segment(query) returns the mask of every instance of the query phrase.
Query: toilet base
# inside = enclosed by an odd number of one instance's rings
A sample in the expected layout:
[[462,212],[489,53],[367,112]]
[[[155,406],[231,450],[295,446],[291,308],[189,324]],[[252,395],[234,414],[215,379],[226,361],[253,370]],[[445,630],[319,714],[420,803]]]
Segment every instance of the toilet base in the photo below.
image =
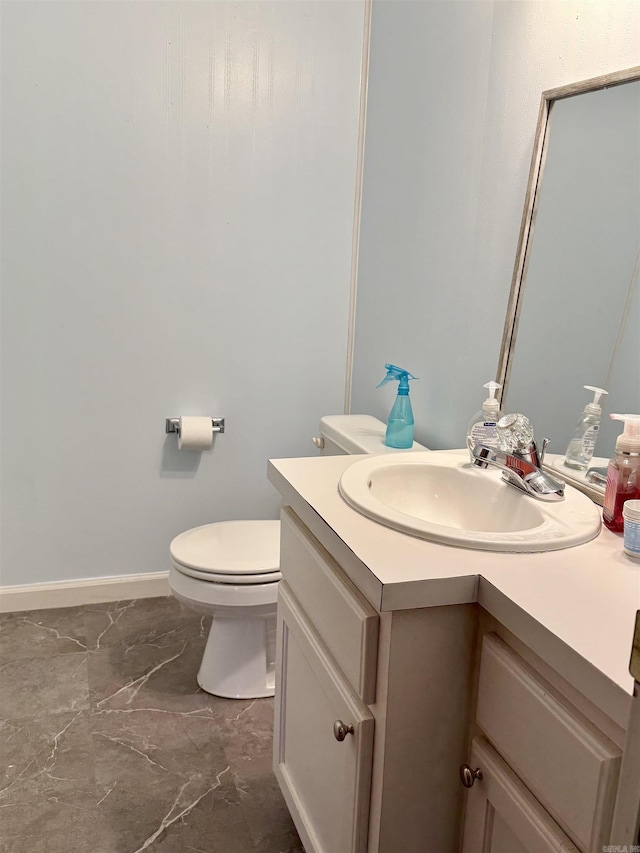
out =
[[197,680],[199,686],[206,692],[220,697],[236,699],[253,699],[273,696],[275,692],[275,651],[276,617],[275,606],[249,609],[237,608],[215,610]]

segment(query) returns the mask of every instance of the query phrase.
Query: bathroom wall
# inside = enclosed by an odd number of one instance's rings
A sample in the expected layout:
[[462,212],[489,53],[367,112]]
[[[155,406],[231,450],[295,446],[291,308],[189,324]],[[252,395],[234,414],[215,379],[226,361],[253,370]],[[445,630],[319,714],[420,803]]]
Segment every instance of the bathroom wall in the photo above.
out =
[[634,0],[611,3],[526,0],[522,2],[373,0],[373,12],[351,410],[386,418],[395,391],[390,384],[376,391],[387,361],[402,365],[421,379],[411,384],[418,440],[436,449],[462,445],[469,419],[484,397],[483,383],[495,377],[542,90],[640,64],[640,5]]
[[[360,84],[365,9],[362,0],[286,2],[46,2],[5,0],[2,11],[3,326],[2,425],[2,586],[164,571],[168,566],[168,541],[182,529],[216,520],[277,516],[280,501],[266,478],[267,457],[307,454],[321,414],[343,411],[358,144]],[[228,428],[203,455],[177,451],[175,436],[165,437],[165,418],[182,414],[224,416]]]
[[[188,526],[235,517],[275,517],[279,503],[265,476],[267,457],[307,454],[321,413],[343,411],[347,356],[352,229],[357,190],[358,125],[365,0],[138,2],[5,0],[2,5],[2,492],[0,586],[164,571],[170,538]],[[636,64],[640,58],[640,8],[635,0],[612,3],[466,0],[374,0],[351,410],[387,417],[393,386],[376,391],[386,360],[402,364],[421,378],[412,385],[418,439],[438,448],[461,443],[469,416],[481,400],[481,384],[495,375],[540,95],[546,88]],[[225,415],[228,429],[203,456],[177,452],[175,437],[164,436],[164,418],[181,414]]]

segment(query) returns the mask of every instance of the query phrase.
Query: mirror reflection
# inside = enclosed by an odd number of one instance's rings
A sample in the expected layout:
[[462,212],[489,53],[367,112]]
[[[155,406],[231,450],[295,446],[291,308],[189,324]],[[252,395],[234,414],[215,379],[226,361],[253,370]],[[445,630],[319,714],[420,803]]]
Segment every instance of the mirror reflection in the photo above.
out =
[[611,412],[640,413],[640,302],[637,289],[640,260],[640,67],[620,74],[543,94],[536,144],[498,375],[503,386],[501,410],[526,412],[536,427],[536,435],[550,437],[549,453],[564,454],[586,406],[595,396],[585,385],[607,389],[608,395],[601,398],[603,413],[593,459],[611,456],[620,427],[608,418]]

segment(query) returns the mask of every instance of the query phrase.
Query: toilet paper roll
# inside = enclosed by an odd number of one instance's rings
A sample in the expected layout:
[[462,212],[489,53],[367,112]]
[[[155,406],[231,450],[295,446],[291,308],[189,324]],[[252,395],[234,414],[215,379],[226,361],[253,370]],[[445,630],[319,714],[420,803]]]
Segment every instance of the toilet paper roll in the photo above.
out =
[[187,416],[179,418],[179,429],[178,448],[188,450],[202,451],[211,449],[213,442],[212,419],[209,417]]

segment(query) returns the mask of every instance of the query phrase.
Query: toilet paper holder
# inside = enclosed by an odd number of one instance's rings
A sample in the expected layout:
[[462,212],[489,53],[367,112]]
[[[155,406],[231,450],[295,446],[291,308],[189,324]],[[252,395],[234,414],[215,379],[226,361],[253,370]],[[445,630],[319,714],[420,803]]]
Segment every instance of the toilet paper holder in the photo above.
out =
[[[176,433],[180,436],[180,418],[167,418],[165,421],[165,430],[166,434]],[[224,418],[217,418],[213,417],[211,420],[213,433],[224,433],[225,429],[225,422]]]

